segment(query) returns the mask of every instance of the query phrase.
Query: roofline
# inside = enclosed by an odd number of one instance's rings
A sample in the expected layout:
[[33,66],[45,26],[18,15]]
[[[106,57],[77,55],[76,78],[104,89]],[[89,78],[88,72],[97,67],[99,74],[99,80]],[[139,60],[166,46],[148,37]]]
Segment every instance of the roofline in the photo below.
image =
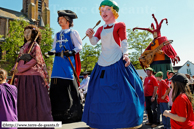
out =
[[173,68],[182,67],[184,65],[180,66],[173,66]]
[[[1,9],[5,9],[3,10],[11,11],[19,13],[21,13],[23,12],[20,12],[13,10],[1,7],[0,8]],[[24,14],[25,13],[23,13],[23,14]]]
[[[13,18],[0,16],[0,18],[3,18],[13,20],[18,20],[20,19],[15,19]],[[30,22],[30,20],[24,17],[23,21],[24,20],[28,22]],[[19,18],[19,17],[18,16],[18,18]]]
[[194,62],[193,64],[192,62],[188,60],[181,66],[183,66],[188,62],[192,63],[194,66]]
[[[13,12],[18,13],[22,14],[24,16],[24,20],[30,22],[30,19],[28,19],[25,13],[16,11],[14,10],[9,9],[0,7],[0,9],[2,9],[11,13]],[[14,20],[16,19],[8,17],[0,16],[0,18],[4,18]],[[11,10],[12,12],[10,12]]]

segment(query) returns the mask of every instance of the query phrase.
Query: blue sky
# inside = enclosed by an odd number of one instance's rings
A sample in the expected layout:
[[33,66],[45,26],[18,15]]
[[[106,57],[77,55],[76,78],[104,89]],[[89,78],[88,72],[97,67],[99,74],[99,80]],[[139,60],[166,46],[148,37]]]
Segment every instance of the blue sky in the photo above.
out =
[[[194,62],[193,52],[194,46],[194,41],[192,41],[194,36],[194,0],[134,0],[116,0],[120,8],[118,22],[125,22],[127,29],[137,27],[135,26],[142,27],[146,27],[144,28],[150,27],[151,23],[155,23],[151,15],[154,13],[159,23],[161,19],[166,18],[168,19],[168,26],[163,22],[161,30],[161,35],[173,40],[174,40],[173,44],[172,44],[174,48],[182,60],[175,66],[183,65],[187,60]],[[79,33],[81,38],[85,37],[85,32],[88,28],[92,28],[98,20],[102,20],[99,14],[98,8],[102,0],[50,0],[49,3],[51,26],[55,33],[61,30],[61,29],[57,22],[57,11],[60,10],[69,9],[73,11],[78,15],[78,19],[74,19],[74,26],[72,29],[76,29]],[[0,0],[0,7],[6,8],[17,11],[21,11],[22,7],[22,0]],[[82,43],[89,43],[88,37]],[[104,24],[103,20],[99,26]],[[98,29],[96,27],[95,31]]]

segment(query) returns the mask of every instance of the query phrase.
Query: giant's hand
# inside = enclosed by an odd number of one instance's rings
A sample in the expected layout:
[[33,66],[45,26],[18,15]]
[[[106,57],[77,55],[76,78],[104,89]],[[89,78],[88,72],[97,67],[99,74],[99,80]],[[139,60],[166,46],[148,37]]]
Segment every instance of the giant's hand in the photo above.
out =
[[17,68],[15,69],[10,71],[10,73],[11,75],[16,74],[18,73],[18,69]]
[[21,60],[23,60],[29,62],[32,58],[33,57],[29,54],[23,54],[22,56],[17,59],[17,63],[18,62]]
[[126,67],[128,67],[130,64],[130,60],[128,56],[129,55],[123,55],[123,60],[125,60],[126,61],[125,66]]
[[48,58],[51,54],[51,56],[55,54],[57,52],[54,50],[50,50],[52,51],[45,52],[44,55]]
[[180,60],[180,57],[178,55],[173,59],[172,60],[173,65],[175,65],[176,62],[177,64]]
[[90,28],[86,31],[86,35],[90,38],[92,38],[94,33],[95,33],[93,29],[91,28]]

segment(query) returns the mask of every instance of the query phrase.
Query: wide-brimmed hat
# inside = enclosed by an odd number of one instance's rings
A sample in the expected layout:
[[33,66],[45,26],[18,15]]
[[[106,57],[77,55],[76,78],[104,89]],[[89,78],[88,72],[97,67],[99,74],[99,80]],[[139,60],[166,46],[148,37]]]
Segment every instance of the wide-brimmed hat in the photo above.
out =
[[78,18],[76,14],[77,13],[72,12],[74,11],[68,10],[60,10],[58,11],[58,15],[59,17],[63,16],[67,16],[71,18],[71,19],[75,19]]

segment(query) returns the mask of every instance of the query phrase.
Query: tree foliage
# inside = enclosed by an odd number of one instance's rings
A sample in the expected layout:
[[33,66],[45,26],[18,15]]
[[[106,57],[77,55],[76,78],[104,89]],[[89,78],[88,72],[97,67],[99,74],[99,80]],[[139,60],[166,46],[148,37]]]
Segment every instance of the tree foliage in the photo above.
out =
[[52,56],[48,58],[49,57],[44,56],[44,53],[50,51],[52,48],[53,39],[52,38],[53,32],[52,28],[49,27],[49,25],[47,25],[43,28],[45,29],[40,29],[42,37],[41,43],[40,45],[43,56],[47,67],[48,73],[51,74],[53,63],[53,58]]
[[[21,47],[24,43],[24,27],[25,27],[30,24],[22,18],[18,20],[16,20],[10,21],[9,31],[7,36],[5,36],[5,43],[4,41],[1,45],[2,50],[5,51],[6,51],[5,58],[7,62],[6,68],[5,66],[4,69],[8,70],[6,71],[10,71],[13,67],[16,62],[16,60],[17,58]],[[42,40],[40,46],[43,54],[44,53],[50,50],[52,45],[53,39],[52,40],[52,35],[53,33],[51,28],[47,25],[46,26],[44,29],[40,30],[42,35]],[[49,66],[49,70],[51,65],[52,61],[52,57],[48,58],[45,58],[45,56],[43,56],[45,60],[48,69]]]
[[21,18],[22,19],[18,20],[10,21],[9,31],[7,36],[5,36],[5,43],[4,41],[1,45],[3,51],[6,51],[5,58],[8,63],[4,69],[7,69],[5,70],[10,71],[11,69],[14,65],[18,56],[20,49],[20,48],[24,43],[24,27],[30,24]]
[[130,53],[129,54],[131,62],[137,70],[138,69],[142,69],[142,68],[139,62],[139,58],[143,52],[147,47],[152,40],[152,38],[150,38],[151,34],[150,32],[144,31],[139,32],[138,30],[133,31],[132,29],[127,29],[128,35],[129,50],[133,51]]
[[86,43],[83,47],[83,48],[80,52],[81,64],[82,68],[82,72],[87,71],[92,71],[95,65],[98,60],[98,58],[100,54],[100,49],[101,45],[99,44],[98,43],[95,47],[90,45],[89,45]]

